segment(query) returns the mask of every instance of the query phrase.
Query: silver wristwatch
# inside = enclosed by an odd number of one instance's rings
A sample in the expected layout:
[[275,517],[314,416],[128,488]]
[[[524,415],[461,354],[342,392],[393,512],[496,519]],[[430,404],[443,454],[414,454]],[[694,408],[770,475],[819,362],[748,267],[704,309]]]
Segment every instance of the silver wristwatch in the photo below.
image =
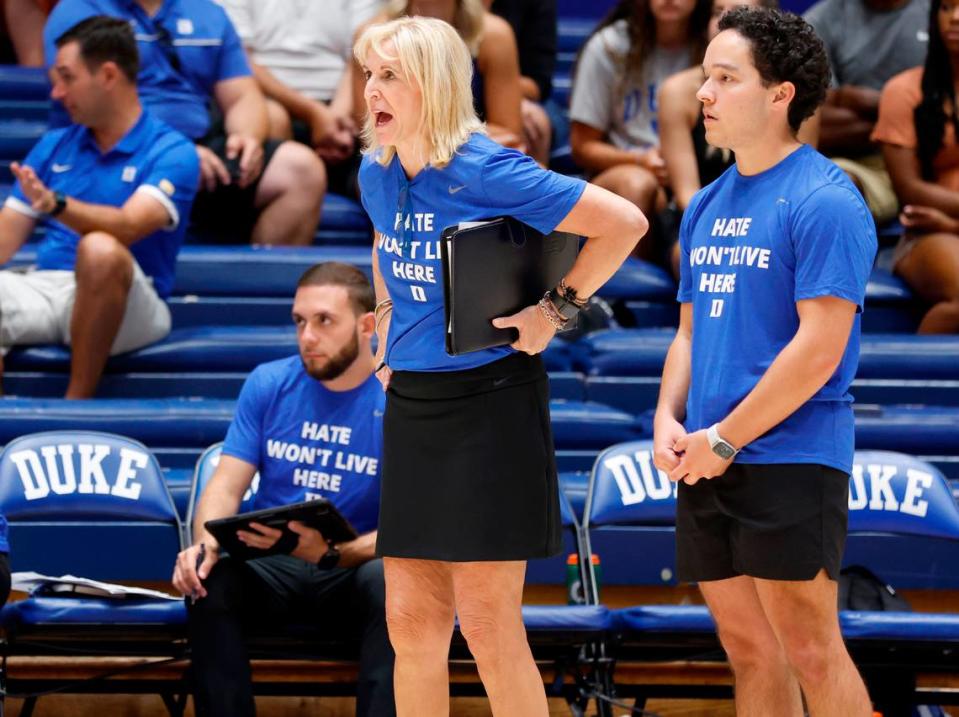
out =
[[725,460],[732,460],[739,451],[720,436],[718,432],[717,424],[713,424],[707,430],[707,439],[712,450],[715,454]]

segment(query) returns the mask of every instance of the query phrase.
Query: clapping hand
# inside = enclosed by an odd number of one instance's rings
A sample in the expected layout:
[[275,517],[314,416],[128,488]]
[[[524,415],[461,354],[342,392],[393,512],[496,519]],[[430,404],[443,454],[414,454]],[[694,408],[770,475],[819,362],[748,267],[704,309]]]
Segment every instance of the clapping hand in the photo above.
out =
[[39,214],[48,214],[56,207],[56,199],[53,191],[46,187],[31,167],[13,161],[10,166],[11,171],[19,183],[24,194],[31,204],[31,209]]

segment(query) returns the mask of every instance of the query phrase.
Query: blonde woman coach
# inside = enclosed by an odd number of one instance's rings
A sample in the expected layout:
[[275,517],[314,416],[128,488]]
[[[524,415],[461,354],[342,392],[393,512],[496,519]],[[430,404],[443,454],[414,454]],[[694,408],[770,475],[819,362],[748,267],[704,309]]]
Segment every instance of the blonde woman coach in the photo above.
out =
[[[633,204],[602,189],[540,169],[531,158],[491,142],[472,108],[470,53],[454,29],[440,20],[413,17],[372,26],[358,39],[354,51],[366,79],[366,152],[360,174],[362,201],[377,231],[372,261],[377,298],[378,376],[387,391],[378,551],[385,561],[388,631],[396,653],[395,686],[398,716],[440,716],[449,714],[448,653],[456,614],[496,716],[546,717],[548,711],[543,682],[530,653],[520,613],[526,560],[553,555],[561,548],[557,481],[548,409],[548,380],[539,354],[580,303],[611,276],[647,229],[647,220]],[[439,237],[446,225],[509,214],[545,233],[557,229],[589,236],[570,274],[541,302],[493,323],[519,331],[513,345],[451,357],[445,351]]]

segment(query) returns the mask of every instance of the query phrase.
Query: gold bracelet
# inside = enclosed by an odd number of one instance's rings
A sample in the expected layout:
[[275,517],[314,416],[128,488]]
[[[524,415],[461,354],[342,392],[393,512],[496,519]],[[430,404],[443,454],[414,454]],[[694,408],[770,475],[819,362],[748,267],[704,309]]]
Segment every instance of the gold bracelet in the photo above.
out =
[[541,312],[556,331],[561,331],[565,329],[566,322],[561,315],[559,315],[548,298],[548,294],[540,299],[537,305]]
[[375,313],[374,334],[378,331],[379,327],[382,322],[392,311],[392,303],[382,314],[378,316]]

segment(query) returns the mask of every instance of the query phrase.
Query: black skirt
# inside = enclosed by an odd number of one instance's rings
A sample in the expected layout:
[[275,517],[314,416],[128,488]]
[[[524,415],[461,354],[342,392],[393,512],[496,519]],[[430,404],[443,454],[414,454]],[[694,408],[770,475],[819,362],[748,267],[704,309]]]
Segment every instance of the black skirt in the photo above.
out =
[[552,556],[561,550],[561,530],[556,467],[550,422],[548,379],[540,357],[517,353],[478,368],[447,372],[393,372],[385,410],[381,500],[376,552],[381,556],[452,561],[522,560]]

